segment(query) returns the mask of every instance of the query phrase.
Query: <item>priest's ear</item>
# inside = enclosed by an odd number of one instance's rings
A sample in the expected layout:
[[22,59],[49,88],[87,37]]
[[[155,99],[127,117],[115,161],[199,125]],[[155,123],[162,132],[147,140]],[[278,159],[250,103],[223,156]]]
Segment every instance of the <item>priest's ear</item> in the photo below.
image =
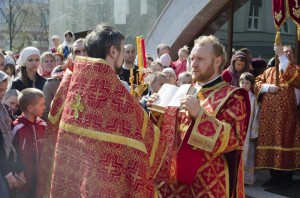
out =
[[214,67],[218,69],[222,63],[222,58],[223,57],[219,56],[215,58],[214,63]]
[[109,48],[109,54],[108,55],[112,58],[114,59],[115,58],[118,56],[118,52],[117,48],[113,45]]

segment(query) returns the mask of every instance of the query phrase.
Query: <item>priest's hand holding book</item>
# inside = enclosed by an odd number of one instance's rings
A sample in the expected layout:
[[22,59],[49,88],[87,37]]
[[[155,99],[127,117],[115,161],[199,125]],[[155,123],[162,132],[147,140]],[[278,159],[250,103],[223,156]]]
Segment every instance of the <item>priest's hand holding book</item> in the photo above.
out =
[[191,95],[187,95],[183,97],[182,97],[180,101],[183,108],[187,110],[190,116],[194,118],[198,118],[197,117],[199,113],[201,108],[200,105],[199,101],[195,96]]
[[148,109],[162,113],[164,113],[166,107],[169,106],[173,106],[185,111],[191,116],[195,119],[197,117],[200,111],[200,105],[199,101],[196,97],[197,93],[197,89],[194,87],[190,85],[183,85],[180,87],[168,84],[164,84],[158,93],[153,93],[148,99],[147,103]]

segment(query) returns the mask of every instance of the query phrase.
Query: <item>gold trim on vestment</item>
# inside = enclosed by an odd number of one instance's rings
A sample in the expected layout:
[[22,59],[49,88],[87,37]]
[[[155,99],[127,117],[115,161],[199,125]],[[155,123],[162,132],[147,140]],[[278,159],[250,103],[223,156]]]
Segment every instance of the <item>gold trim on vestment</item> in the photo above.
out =
[[144,114],[143,122],[142,129],[141,133],[142,131],[142,136],[144,139],[148,126],[148,122],[149,118],[146,111],[142,111],[144,112]]
[[226,94],[226,97],[222,99],[222,100],[217,107],[213,113],[213,117],[217,117],[216,116],[220,109],[231,95],[234,94],[232,93],[236,91],[241,88],[234,88],[234,89],[230,91],[230,92]]
[[53,116],[51,115],[51,111],[48,116],[48,120],[54,125],[56,124],[60,117],[64,108],[65,102],[59,107],[59,108],[58,112]]
[[94,63],[98,63],[108,65],[110,64],[105,60],[100,58],[96,58],[81,56],[76,56],[75,60],[85,61],[89,61]]
[[226,196],[227,198],[231,197],[229,195],[229,190],[230,192],[229,187],[229,183],[230,185],[229,180],[229,170],[226,158],[224,157],[226,156],[222,156],[222,158],[224,162],[225,179],[226,191]]
[[161,126],[163,122],[164,118],[163,120],[164,117],[164,114],[160,113],[159,118],[157,123],[157,127],[160,128],[161,128]]
[[108,142],[125,145],[139,150],[145,153],[147,153],[147,151],[146,147],[144,143],[134,139],[127,137],[109,133],[96,131],[94,130],[82,128],[75,125],[71,125],[66,123],[63,121],[61,121],[59,127],[64,130],[68,132],[76,134],[84,137],[91,138],[97,140]]
[[[215,118],[220,109],[231,95],[232,95],[233,92],[240,88],[235,88],[228,93],[227,93],[225,98],[223,98],[215,110],[214,109],[213,115],[209,115],[209,113],[205,112],[202,106],[203,105],[205,104],[207,100],[214,96],[214,94],[218,91],[223,88],[221,83],[214,86],[215,90],[212,91],[204,101],[200,101],[201,109],[198,115],[193,128],[191,134],[187,143],[197,148],[199,148],[209,152],[213,151],[216,142],[221,132],[223,123],[217,120],[215,120]],[[208,137],[199,133],[198,130],[198,126],[200,122],[200,121],[204,121],[202,117],[204,113],[207,114],[207,120],[211,122],[215,125],[217,125],[213,137]],[[225,143],[220,144],[223,147],[218,150],[222,149],[226,150],[225,149],[227,146],[229,141],[230,131],[229,131],[228,138],[226,135]],[[200,90],[201,92],[204,90]]]
[[293,80],[294,82],[294,79],[298,77],[299,73],[298,75],[298,70],[296,69],[294,76],[289,80],[287,82],[288,84],[292,82]]
[[300,148],[299,147],[289,148],[283,148],[279,146],[257,146],[257,149],[262,150],[272,150],[287,151],[300,151]]
[[163,155],[161,159],[162,159],[161,162],[160,162],[158,167],[153,177],[154,178],[156,178],[157,173],[159,172],[160,168],[161,167],[163,162],[164,162],[165,157],[168,151],[168,147],[167,145]]
[[[48,113],[48,120],[54,125],[58,120],[60,116],[61,115],[64,108],[65,101],[59,108],[59,109],[56,115],[52,116],[50,111],[49,115]],[[72,75],[72,71],[71,70],[67,68],[65,72],[69,75]]]
[[231,125],[227,123],[224,123],[219,126],[221,131],[222,125],[224,126],[223,135],[222,141],[220,146],[218,150],[217,149],[216,153],[220,153],[224,152],[224,151],[228,145],[230,137]]
[[154,137],[153,146],[152,146],[150,158],[149,157],[150,166],[152,166],[154,161],[156,151],[159,143],[160,135],[160,130],[156,127],[154,125]]

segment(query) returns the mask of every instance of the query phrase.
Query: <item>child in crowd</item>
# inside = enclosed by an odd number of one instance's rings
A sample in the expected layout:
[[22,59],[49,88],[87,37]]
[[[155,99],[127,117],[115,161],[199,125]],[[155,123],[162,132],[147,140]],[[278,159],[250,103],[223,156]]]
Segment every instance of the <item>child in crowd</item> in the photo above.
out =
[[183,47],[178,50],[178,57],[179,57],[177,61],[175,63],[174,61],[175,69],[176,76],[177,78],[179,74],[183,72],[187,71],[187,61],[189,54],[188,47],[186,46]]
[[153,61],[154,61],[152,56],[148,53],[146,53],[146,61],[147,67],[149,67]]
[[22,170],[23,168],[24,172],[23,178],[25,182],[25,184],[18,188],[17,197],[35,197],[35,192],[36,180],[38,165],[39,157],[41,150],[41,140],[43,139],[45,130],[46,124],[40,117],[43,113],[45,108],[45,98],[43,92],[37,89],[33,88],[27,88],[22,91],[19,96],[19,101],[20,107],[23,113],[13,122],[12,127],[12,133],[14,137],[13,142],[17,152],[18,160],[18,169]]
[[15,114],[19,109],[18,96],[20,92],[18,90],[14,89],[11,89],[7,91],[4,97],[4,100],[3,100],[5,104],[9,107],[13,114]]
[[45,78],[49,78],[51,77],[51,73],[56,66],[56,58],[54,54],[50,52],[45,52],[41,55],[40,60],[40,72],[41,76]]
[[11,89],[16,89],[20,91],[21,91],[26,88],[31,88],[33,87],[42,90],[44,85],[46,81],[46,79],[39,75],[37,71],[38,71],[39,66],[40,62],[40,52],[37,48],[33,47],[27,47],[22,50],[22,51],[17,62],[17,64],[21,66],[21,75],[13,80]]
[[239,79],[242,73],[247,72],[249,72],[249,61],[248,57],[245,53],[241,52],[238,51],[237,53],[232,56],[231,63],[231,65],[226,69],[222,72],[222,79],[231,85],[239,87]]
[[192,74],[189,72],[183,72],[179,74],[178,78],[177,85],[180,86],[184,84],[192,84],[193,82],[192,78]]
[[161,63],[157,61],[155,61],[150,64],[150,68],[151,72],[162,72],[163,71],[163,67]]
[[56,62],[56,66],[63,65],[64,65],[64,57],[62,53],[54,53]]
[[257,98],[251,90],[254,85],[255,81],[255,80],[254,76],[250,73],[246,72],[240,75],[240,87],[248,91],[251,107],[251,112],[249,122],[248,129],[244,144],[244,180],[245,184],[251,185],[254,184],[255,180],[254,169],[255,158],[256,146],[256,140],[258,136],[258,120],[258,109]]
[[150,89],[151,90],[147,95],[143,96],[141,100],[139,101],[141,105],[148,114],[149,112],[148,107],[146,105],[147,101],[149,97],[152,93],[158,93],[158,92],[162,86],[166,83],[167,83],[167,78],[165,74],[161,72],[155,72],[155,73],[151,75],[153,75],[153,80],[149,83]]
[[176,85],[176,76],[175,71],[171,68],[166,68],[162,71],[167,77],[167,83],[169,84]]

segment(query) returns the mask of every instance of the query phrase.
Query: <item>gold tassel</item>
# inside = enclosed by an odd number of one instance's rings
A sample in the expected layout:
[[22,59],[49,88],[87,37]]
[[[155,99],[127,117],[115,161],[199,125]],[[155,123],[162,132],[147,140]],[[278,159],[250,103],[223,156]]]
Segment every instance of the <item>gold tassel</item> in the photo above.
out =
[[[278,30],[276,32],[275,43],[276,45],[280,45],[281,44],[281,40],[280,33],[279,29],[275,29]],[[299,37],[299,28],[298,30],[298,39]]]
[[298,41],[300,41],[300,26],[297,26],[297,31]]

